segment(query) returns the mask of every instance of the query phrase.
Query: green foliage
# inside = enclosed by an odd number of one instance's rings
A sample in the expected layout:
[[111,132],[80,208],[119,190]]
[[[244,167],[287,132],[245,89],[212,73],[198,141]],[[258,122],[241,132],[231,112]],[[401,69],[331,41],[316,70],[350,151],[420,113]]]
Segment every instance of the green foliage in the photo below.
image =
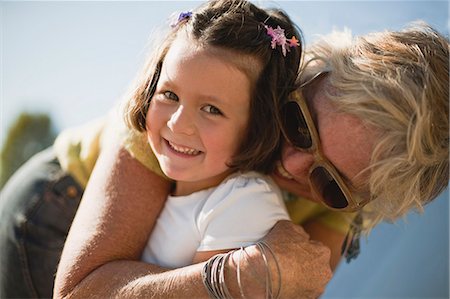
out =
[[0,154],[0,187],[1,189],[10,176],[23,164],[32,156],[36,153],[46,148],[52,144],[56,136],[51,124],[51,120],[49,116],[45,114],[33,114],[24,112],[19,115],[9,129],[7,136]]

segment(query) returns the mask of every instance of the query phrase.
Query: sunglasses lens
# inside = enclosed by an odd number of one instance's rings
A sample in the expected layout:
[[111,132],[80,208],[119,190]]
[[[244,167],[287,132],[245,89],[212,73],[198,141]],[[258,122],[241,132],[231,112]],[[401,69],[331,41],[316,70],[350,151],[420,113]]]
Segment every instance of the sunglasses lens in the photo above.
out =
[[299,106],[296,102],[289,102],[284,105],[283,110],[283,116],[284,128],[286,136],[293,145],[303,149],[309,149],[312,145],[311,135],[302,112]]
[[348,206],[348,202],[343,192],[336,181],[333,177],[328,170],[323,167],[316,167],[311,174],[311,179],[312,183],[321,196],[325,203],[329,206],[333,208],[340,209],[344,208]]

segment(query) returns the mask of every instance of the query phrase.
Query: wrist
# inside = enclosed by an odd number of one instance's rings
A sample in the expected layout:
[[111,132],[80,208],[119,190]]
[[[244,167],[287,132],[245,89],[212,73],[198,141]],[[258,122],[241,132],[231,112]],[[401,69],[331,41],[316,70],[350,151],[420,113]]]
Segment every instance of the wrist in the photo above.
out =
[[231,255],[227,262],[225,276],[225,281],[229,291],[233,298],[261,298],[265,297],[276,298],[280,290],[280,275],[275,258],[269,249],[260,243],[246,247],[245,249],[235,250]]

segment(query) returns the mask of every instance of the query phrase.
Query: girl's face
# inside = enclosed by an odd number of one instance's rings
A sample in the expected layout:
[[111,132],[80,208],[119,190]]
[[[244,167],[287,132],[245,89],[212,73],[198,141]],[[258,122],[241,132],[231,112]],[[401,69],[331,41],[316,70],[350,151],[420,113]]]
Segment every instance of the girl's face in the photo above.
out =
[[247,76],[231,64],[221,59],[218,55],[214,56],[209,52],[184,36],[179,36],[173,43],[166,56],[163,63],[159,80],[146,117],[146,123],[148,139],[164,173],[172,179],[177,181],[175,195],[185,195],[196,191],[215,186],[221,182],[229,173],[228,163],[236,152],[245,133],[249,117],[251,85]]

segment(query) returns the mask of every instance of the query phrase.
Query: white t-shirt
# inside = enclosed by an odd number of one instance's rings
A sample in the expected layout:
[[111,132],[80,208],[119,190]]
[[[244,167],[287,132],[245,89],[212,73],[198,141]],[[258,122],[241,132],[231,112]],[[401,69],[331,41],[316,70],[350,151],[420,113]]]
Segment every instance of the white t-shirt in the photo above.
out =
[[192,264],[196,251],[206,251],[239,248],[253,244],[267,234],[278,220],[290,220],[283,202],[280,190],[269,177],[253,172],[243,174],[234,174],[222,182],[219,186],[201,191],[185,196],[169,196],[152,232],[142,255],[142,261],[170,268],[181,267]]

